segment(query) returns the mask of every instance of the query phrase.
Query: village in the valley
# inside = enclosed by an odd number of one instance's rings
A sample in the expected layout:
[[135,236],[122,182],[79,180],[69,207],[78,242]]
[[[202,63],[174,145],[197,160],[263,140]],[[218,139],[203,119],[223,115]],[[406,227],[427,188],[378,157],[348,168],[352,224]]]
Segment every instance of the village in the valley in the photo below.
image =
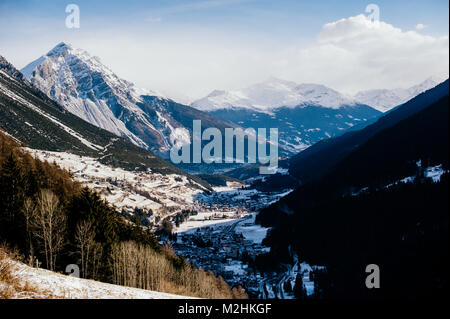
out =
[[[170,222],[171,236],[159,235],[160,243],[169,242],[176,253],[184,256],[188,262],[223,277],[230,286],[242,286],[251,297],[290,298],[290,287],[294,285],[296,273],[300,271],[305,272],[304,282],[307,287],[309,282],[308,269],[302,270],[296,266],[286,269],[285,273],[269,275],[259,273],[255,267],[256,256],[267,253],[270,249],[262,244],[268,230],[255,223],[257,211],[287,194],[290,190],[276,193],[272,192],[261,192],[242,183],[229,181],[226,186],[214,187],[214,191],[204,191],[200,185],[193,185],[186,176],[172,175],[167,176],[149,171],[128,171],[99,163],[96,159],[67,153],[31,150],[33,155],[49,162],[53,162],[66,169],[80,182],[92,189],[132,219],[139,212],[144,213],[140,217],[147,227],[157,230],[164,221]],[[177,217],[183,216],[182,221]]]

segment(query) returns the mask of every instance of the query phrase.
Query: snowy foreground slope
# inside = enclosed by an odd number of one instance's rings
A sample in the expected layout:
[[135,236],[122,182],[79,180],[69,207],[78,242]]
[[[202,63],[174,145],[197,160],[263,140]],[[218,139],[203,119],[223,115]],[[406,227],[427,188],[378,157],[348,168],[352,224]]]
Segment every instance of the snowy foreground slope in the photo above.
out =
[[19,281],[20,286],[27,287],[22,291],[17,291],[10,297],[15,298],[34,298],[32,299],[49,298],[80,299],[185,299],[190,297],[176,295],[135,288],[121,286],[68,276],[43,269],[33,268],[21,263],[11,260],[13,276]]

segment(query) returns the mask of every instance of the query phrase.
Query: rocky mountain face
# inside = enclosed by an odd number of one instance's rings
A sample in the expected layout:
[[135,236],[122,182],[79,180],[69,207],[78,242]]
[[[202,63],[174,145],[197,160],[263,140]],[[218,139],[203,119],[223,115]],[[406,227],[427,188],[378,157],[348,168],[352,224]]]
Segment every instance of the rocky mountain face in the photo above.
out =
[[8,75],[14,79],[28,84],[23,74],[15,68],[12,64],[7,61],[4,57],[0,56],[0,68],[3,72],[4,73]]
[[[190,116],[195,112],[195,119],[199,119],[214,125],[220,129],[229,126],[207,114],[198,111],[165,98],[154,92],[137,88],[134,84],[120,78],[101,62],[98,57],[93,57],[83,50],[73,48],[70,44],[60,43],[46,54],[29,64],[21,70],[31,84],[48,95],[52,99],[60,104],[68,111],[96,126],[128,139],[136,145],[147,149],[164,157],[168,157],[168,152],[173,145],[178,142],[182,143],[188,141],[192,123]],[[170,105],[170,112],[166,107]]]
[[203,185],[209,187],[207,183],[194,176],[190,176],[166,161],[146,150],[131,143],[128,139],[119,137],[108,131],[91,124],[69,112],[64,108],[28,82],[22,74],[0,55],[0,130],[32,149],[67,153],[76,156],[84,156],[112,168],[121,168],[132,171],[150,171],[154,174],[188,176],[187,181],[193,185]]

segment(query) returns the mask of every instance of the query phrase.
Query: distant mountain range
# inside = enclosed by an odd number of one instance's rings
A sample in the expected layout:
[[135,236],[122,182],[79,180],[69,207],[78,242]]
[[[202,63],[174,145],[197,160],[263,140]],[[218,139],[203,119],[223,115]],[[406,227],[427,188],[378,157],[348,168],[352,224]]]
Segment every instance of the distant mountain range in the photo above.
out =
[[[403,104],[378,117],[365,125],[356,126],[340,135],[330,138],[326,138],[321,140],[310,147],[290,157],[280,161],[279,165],[286,172],[273,176],[264,178],[264,182],[258,181],[258,187],[267,188],[279,188],[283,189],[295,187],[300,184],[309,182],[315,179],[321,178],[341,160],[361,145],[367,142],[372,136],[421,110],[432,103],[448,95],[449,89],[449,82],[446,80],[435,87],[420,94]],[[253,166],[247,166],[227,171],[225,175],[243,180],[256,178],[259,175],[257,169]]]
[[198,109],[210,112],[228,108],[247,109],[260,112],[269,111],[281,107],[294,107],[314,105],[329,108],[337,109],[343,106],[352,106],[356,104],[353,99],[325,86],[316,84],[301,84],[272,77],[267,81],[250,86],[241,90],[231,91],[214,91],[204,98],[195,101],[190,105]]
[[192,120],[202,120],[202,128],[215,127],[224,132],[225,127],[279,128],[279,152],[283,157],[296,154],[321,140],[340,135],[347,131],[364,127],[372,123],[385,111],[435,85],[436,79],[430,79],[419,85],[408,89],[380,90],[361,92],[354,97],[342,94],[325,86],[316,84],[299,84],[274,78],[238,91],[215,91],[206,97],[196,101],[189,106],[178,103],[153,91],[138,88],[132,83],[120,78],[97,58],[81,49],[77,49],[66,43],[62,42],[47,53],[25,66],[21,71],[31,84],[71,113],[98,127],[105,129],[114,134],[126,138],[136,145],[144,148],[164,158],[168,158],[170,148],[177,143],[189,143],[192,130]]
[[210,112],[227,109],[247,109],[260,112],[266,111],[269,112],[282,107],[289,107],[294,108],[310,106],[319,106],[334,109],[338,109],[344,106],[354,106],[360,104],[367,105],[376,109],[381,112],[385,112],[405,102],[444,81],[435,77],[431,77],[419,84],[405,89],[400,88],[394,89],[387,89],[360,91],[353,96],[343,94],[336,91],[323,85],[307,83],[301,84],[272,77],[266,81],[258,83],[243,89],[231,91],[227,91],[215,90],[205,97],[192,102],[191,106],[203,111]]
[[360,91],[354,97],[358,102],[369,105],[374,108],[382,112],[386,112],[408,101],[421,93],[434,87],[445,80],[437,77],[430,77],[421,83],[408,88],[384,89]]
[[274,78],[252,86],[242,90],[230,92],[220,91],[215,91],[206,97],[192,103],[191,106],[207,112],[222,120],[233,122],[244,127],[261,128],[278,128],[281,154],[290,155],[295,154],[314,144],[320,140],[339,135],[345,131],[356,126],[365,126],[382,114],[382,113],[366,105],[358,103],[351,98],[322,85],[312,84],[299,84]]
[[341,160],[349,154],[372,138],[376,134],[388,128],[420,111],[433,103],[438,101],[449,94],[449,81],[447,80],[433,88],[420,94],[407,102],[385,114],[374,123],[362,129],[346,133],[338,137],[322,141],[314,145],[308,149],[296,155],[289,159],[290,174],[302,182],[306,182],[323,176]]
[[408,89],[376,90],[361,92],[353,96],[345,95],[323,85],[315,84],[300,84],[275,78],[265,81],[240,90],[230,91],[214,91],[207,96],[192,103],[191,106],[211,114],[220,119],[233,122],[244,127],[275,127],[279,129],[280,145],[283,153],[289,155],[297,153],[321,140],[340,135],[347,130],[351,130],[369,125],[385,112],[403,103],[439,83],[437,79],[431,78],[418,85]]
[[202,120],[203,127],[216,127],[222,130],[226,127],[234,127],[235,125],[221,121],[209,114],[197,110],[188,106],[177,103],[154,92],[137,88],[134,84],[120,78],[107,67],[101,63],[100,59],[92,56],[84,50],[74,48],[69,44],[62,42],[47,53],[24,67],[21,71],[34,87],[39,89],[70,112],[94,125],[105,129],[115,134],[126,138],[136,145],[147,149],[157,154],[167,158],[170,148],[177,142],[182,143],[189,142],[189,133],[192,129],[192,120]]

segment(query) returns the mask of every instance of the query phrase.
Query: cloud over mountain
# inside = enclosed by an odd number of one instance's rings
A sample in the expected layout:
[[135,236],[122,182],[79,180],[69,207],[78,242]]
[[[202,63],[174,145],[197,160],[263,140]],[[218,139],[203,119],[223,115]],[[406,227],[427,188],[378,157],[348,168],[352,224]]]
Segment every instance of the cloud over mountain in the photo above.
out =
[[292,78],[299,82],[298,77],[308,77],[309,81],[320,82],[351,93],[363,89],[408,86],[415,84],[430,76],[448,77],[449,41],[448,36],[436,37],[421,34],[415,31],[404,31],[392,25],[382,21],[372,21],[364,15],[360,15],[325,24],[317,38],[316,43],[309,47],[299,49],[297,56],[287,64],[291,67],[285,73],[285,78]]

